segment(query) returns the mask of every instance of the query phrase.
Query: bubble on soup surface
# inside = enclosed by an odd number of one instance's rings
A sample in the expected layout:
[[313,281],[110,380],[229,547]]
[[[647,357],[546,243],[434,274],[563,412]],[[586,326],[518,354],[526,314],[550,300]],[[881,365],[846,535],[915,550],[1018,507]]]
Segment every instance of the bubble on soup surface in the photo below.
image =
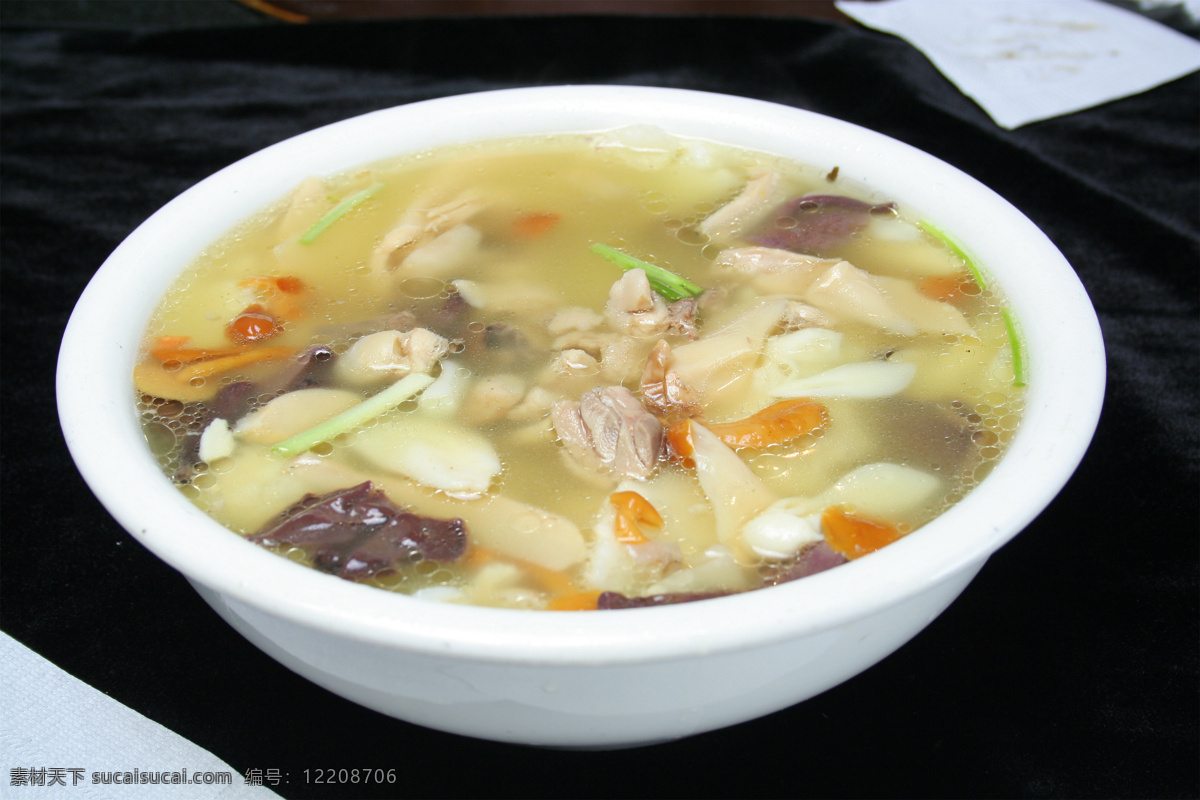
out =
[[310,561],[308,554],[302,548],[296,547],[290,547],[281,551],[280,554],[291,561],[302,564],[306,564]]
[[412,299],[428,299],[447,295],[446,283],[440,279],[429,277],[414,277],[406,279],[399,284],[399,291],[405,296]]
[[223,474],[232,470],[236,463],[233,458],[227,456],[218,458],[208,465],[212,472],[218,474]]
[[984,429],[975,432],[973,435],[974,442],[981,447],[992,446],[999,442],[999,436],[993,431],[988,429]]
[[152,453],[158,457],[169,455],[176,447],[176,434],[171,428],[161,422],[153,422],[143,426],[144,434],[148,445]]
[[216,483],[216,479],[214,475],[204,472],[193,477],[191,483],[198,489],[202,491],[215,487]]
[[642,208],[650,214],[660,214],[665,212],[668,208],[666,195],[660,191],[654,190],[642,192],[639,198]]
[[989,475],[995,466],[995,460],[989,460],[981,463],[976,466],[972,474],[973,479],[976,483],[980,482]]

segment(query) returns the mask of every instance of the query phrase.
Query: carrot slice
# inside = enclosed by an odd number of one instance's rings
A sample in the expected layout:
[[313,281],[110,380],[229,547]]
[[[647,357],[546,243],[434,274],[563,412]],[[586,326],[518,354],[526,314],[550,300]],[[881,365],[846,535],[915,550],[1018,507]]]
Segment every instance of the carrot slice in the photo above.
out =
[[854,559],[875,551],[901,538],[901,532],[896,526],[850,513],[837,506],[831,506],[824,511],[821,518],[821,524],[826,540],[830,547],[849,559]]
[[466,565],[477,568],[494,561],[499,557],[490,549],[476,545],[472,545],[467,551],[462,558],[462,562]]
[[520,559],[504,557],[487,548],[476,545],[469,548],[462,558],[463,564],[476,568],[500,561],[518,566],[545,591],[552,595],[546,606],[547,610],[568,611],[597,610],[600,590],[580,590],[570,578],[563,573]]
[[970,287],[974,286],[970,277],[962,273],[948,275],[934,275],[928,276],[921,280],[918,286],[918,291],[926,297],[940,301],[952,301],[968,293]]
[[302,280],[293,276],[252,276],[241,281],[238,285],[253,290],[271,315],[284,320],[294,320],[303,316],[303,308],[307,287]]
[[728,423],[706,424],[707,428],[715,434],[731,449],[759,449],[772,445],[785,443],[801,435],[821,429],[828,423],[828,412],[822,404],[803,399],[788,399],[777,402],[742,420]]
[[523,215],[515,220],[511,226],[514,234],[521,238],[528,239],[537,238],[549,232],[561,218],[559,214],[550,212]]
[[473,567],[481,567],[489,563],[500,561],[517,566],[544,590],[554,595],[562,595],[575,593],[579,591],[573,580],[564,573],[523,559],[506,557],[484,547],[474,546],[466,553],[463,559],[464,563]]
[[692,421],[688,419],[681,419],[672,424],[667,428],[666,437],[669,452],[672,460],[688,468],[696,467],[692,457],[695,452],[695,446],[692,428]]
[[240,348],[226,348],[218,349],[186,347],[186,343],[191,339],[186,336],[160,336],[149,350],[150,355],[161,362],[177,361],[182,364],[190,363],[201,360],[229,355],[240,352]]
[[662,527],[663,519],[651,503],[635,491],[623,491],[610,494],[610,500],[616,512],[614,528],[617,540],[625,544],[642,544],[650,541],[640,527],[643,523],[655,527]]
[[174,373],[180,381],[187,382],[194,378],[206,378],[256,363],[282,359],[291,356],[296,352],[295,348],[276,346],[247,350],[191,363]]
[[599,597],[601,593],[598,589],[559,595],[550,600],[546,607],[547,610],[562,611],[584,611],[597,610]]

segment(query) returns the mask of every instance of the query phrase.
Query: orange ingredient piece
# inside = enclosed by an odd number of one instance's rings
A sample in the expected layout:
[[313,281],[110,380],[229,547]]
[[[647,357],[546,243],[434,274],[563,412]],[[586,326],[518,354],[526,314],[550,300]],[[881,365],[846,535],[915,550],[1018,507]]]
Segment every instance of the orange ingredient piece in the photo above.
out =
[[221,374],[256,363],[284,359],[295,354],[296,348],[273,346],[233,352],[227,355],[192,362],[176,372],[177,380],[185,382],[195,378],[205,378]]
[[557,224],[561,217],[558,213],[546,212],[524,215],[515,220],[512,224],[513,233],[520,238],[530,239],[537,238],[547,233]]
[[695,452],[695,446],[692,429],[692,421],[688,419],[681,419],[670,425],[666,432],[666,438],[670,455],[673,460],[685,467],[692,468],[695,464],[692,458]]
[[266,310],[278,319],[289,320],[299,319],[303,314],[303,297],[308,289],[302,280],[293,276],[252,276],[240,282],[239,286],[252,289]]
[[901,538],[901,532],[896,526],[853,514],[837,506],[831,506],[822,514],[821,523],[826,540],[830,547],[849,559],[854,559],[875,551]]
[[597,610],[599,597],[601,593],[598,589],[555,596],[546,606],[547,610],[562,611],[586,611]]
[[961,297],[969,292],[974,285],[972,279],[964,273],[949,275],[931,275],[921,280],[918,286],[918,291],[924,296],[938,301],[949,302]]
[[475,545],[471,547],[463,557],[463,564],[477,569],[494,562],[503,562],[513,564],[521,568],[543,590],[553,595],[546,606],[547,610],[568,611],[597,610],[600,590],[580,590],[575,584],[573,580],[563,573],[520,559],[515,559],[502,556],[487,548]]
[[789,399],[779,401],[742,420],[728,423],[706,424],[707,428],[715,434],[731,449],[758,449],[787,442],[801,435],[821,429],[828,423],[828,412],[822,404],[803,399]]
[[615,492],[609,498],[616,512],[614,528],[617,541],[626,544],[642,544],[649,541],[640,526],[646,524],[655,527],[662,527],[663,519],[651,503],[635,491]]
[[512,564],[518,567],[543,590],[553,595],[566,595],[578,593],[579,589],[571,578],[562,572],[526,560],[502,556],[484,547],[474,546],[464,556],[465,564],[477,568],[496,561]]
[[226,333],[231,339],[240,344],[248,344],[272,338],[282,332],[282,326],[274,315],[270,314],[261,304],[253,304],[245,309],[232,320],[226,328]]
[[304,283],[298,278],[290,276],[283,276],[270,279],[279,290],[287,294],[297,294],[302,292],[305,288]]
[[191,337],[181,336],[161,336],[149,350],[151,356],[161,362],[177,362],[181,364],[188,364],[197,361],[226,356],[240,351],[236,348],[214,349],[189,347],[185,346]]

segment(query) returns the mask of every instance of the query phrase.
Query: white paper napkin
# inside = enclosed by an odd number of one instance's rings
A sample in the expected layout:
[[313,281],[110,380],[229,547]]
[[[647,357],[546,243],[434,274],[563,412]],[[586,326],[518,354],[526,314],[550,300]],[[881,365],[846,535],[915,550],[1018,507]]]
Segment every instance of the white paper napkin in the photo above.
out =
[[863,25],[900,36],[921,50],[947,78],[973,99],[1001,126],[1010,130],[1027,123],[1077,111],[1141,92],[1200,69],[1200,42],[1141,15],[1098,0],[885,0],[878,2],[839,0],[837,8]]
[[[4,633],[0,635],[0,796],[7,799],[70,798],[77,800],[97,800],[115,798],[177,798],[184,800],[265,800],[279,796],[266,785],[253,785],[216,756],[64,672]],[[184,778],[190,780],[224,781],[228,776],[228,783],[142,783],[142,778]],[[111,772],[134,783],[114,784],[98,782]]]

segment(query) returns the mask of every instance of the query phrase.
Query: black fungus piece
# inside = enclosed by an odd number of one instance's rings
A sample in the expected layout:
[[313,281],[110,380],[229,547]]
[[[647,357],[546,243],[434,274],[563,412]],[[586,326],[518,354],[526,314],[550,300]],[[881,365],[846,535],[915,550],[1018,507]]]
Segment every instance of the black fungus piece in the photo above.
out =
[[834,550],[826,542],[819,542],[804,549],[792,559],[777,565],[773,565],[767,577],[767,585],[776,585],[807,577],[847,563],[848,559]]
[[629,597],[619,592],[607,591],[600,594],[597,603],[598,610],[607,610],[649,607],[675,604],[716,598],[726,596],[734,593],[725,591],[667,593],[637,597]]
[[867,226],[871,215],[893,213],[894,203],[874,205],[842,195],[809,195],[787,201],[773,212],[768,221],[747,238],[754,244],[823,257],[830,256]]
[[965,405],[960,404],[959,408],[947,408],[939,404],[907,399],[893,399],[888,402],[887,422],[879,424],[874,436],[894,450],[908,453],[905,460],[910,466],[947,475],[954,475],[965,469],[973,469],[975,448],[973,437],[980,429],[979,418]]
[[246,413],[250,406],[250,402],[257,392],[256,384],[248,381],[239,381],[222,386],[211,401],[204,405],[202,412],[196,416],[196,423],[183,432],[178,461],[179,466],[174,475],[174,480],[178,483],[188,483],[196,474],[195,469],[200,460],[199,454],[200,440],[203,431],[216,419],[236,420]]
[[541,353],[537,351],[526,334],[519,329],[501,322],[486,324],[478,330],[472,330],[468,327],[464,342],[467,355],[476,358],[484,358],[499,369],[519,365],[541,357]]
[[327,345],[313,345],[298,356],[288,368],[280,373],[273,379],[272,383],[280,386],[279,392],[284,393],[301,389],[328,386],[332,381],[332,368],[337,354]]
[[470,322],[469,313],[472,308],[465,298],[456,290],[447,295],[443,302],[431,314],[429,320],[429,326],[431,330],[449,339],[464,337],[466,324]]
[[524,337],[520,331],[503,323],[493,323],[484,327],[482,340],[485,347],[490,350],[509,349],[524,346]]
[[460,559],[467,547],[467,532],[462,519],[438,519],[420,516],[392,503],[382,491],[375,489],[368,480],[356,486],[331,492],[323,496],[308,495],[281,513],[248,539],[269,548],[291,545],[302,547],[309,551],[317,568],[350,580],[362,580],[406,563],[426,559],[442,562]]

